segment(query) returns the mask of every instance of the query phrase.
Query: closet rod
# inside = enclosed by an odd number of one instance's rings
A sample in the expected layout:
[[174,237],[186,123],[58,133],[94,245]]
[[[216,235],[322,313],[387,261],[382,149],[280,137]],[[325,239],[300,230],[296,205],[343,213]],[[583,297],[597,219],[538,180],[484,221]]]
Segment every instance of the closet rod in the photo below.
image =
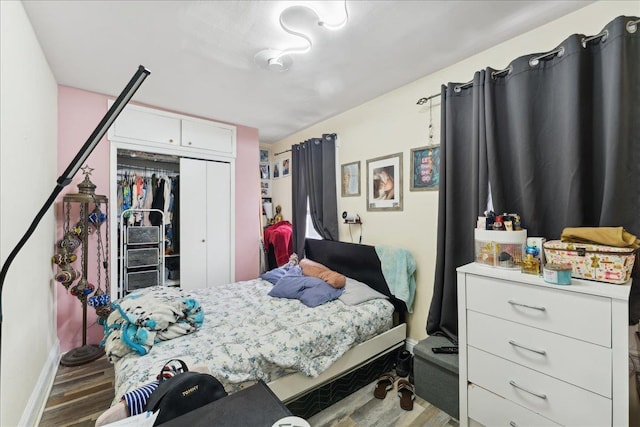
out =
[[152,167],[149,167],[137,165],[132,165],[120,163],[118,165],[118,170],[123,169],[135,169],[144,171],[155,172],[155,171],[160,172],[166,172],[176,173],[180,172],[174,168]]
[[437,97],[441,96],[441,93],[436,93],[438,94],[429,95],[431,96],[421,98],[417,101],[417,105],[422,105],[432,99]]
[[291,152],[291,149],[286,150],[282,151],[283,152],[274,153],[274,156],[280,155],[285,153],[287,152]]

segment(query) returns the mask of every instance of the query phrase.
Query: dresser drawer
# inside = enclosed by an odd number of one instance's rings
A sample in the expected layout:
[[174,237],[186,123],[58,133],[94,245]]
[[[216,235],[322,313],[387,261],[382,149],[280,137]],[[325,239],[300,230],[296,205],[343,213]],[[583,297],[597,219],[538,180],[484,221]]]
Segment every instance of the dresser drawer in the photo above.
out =
[[523,407],[505,399],[478,386],[471,384],[468,388],[468,417],[488,427],[520,427],[533,426],[538,427],[551,426],[555,427],[560,425],[529,410]]
[[[498,357],[472,347],[467,347],[468,380],[496,394],[562,425],[583,427],[590,426],[601,426],[610,425],[612,421],[612,401],[604,397]],[[590,371],[586,371],[584,375],[589,375]]]
[[495,355],[594,392],[611,399],[612,380],[611,375],[611,350],[607,348],[510,321],[467,310],[467,341],[469,345]]
[[611,302],[608,298],[523,284],[514,284],[508,281],[480,276],[466,275],[466,293],[467,309],[487,314],[586,341],[611,348]]

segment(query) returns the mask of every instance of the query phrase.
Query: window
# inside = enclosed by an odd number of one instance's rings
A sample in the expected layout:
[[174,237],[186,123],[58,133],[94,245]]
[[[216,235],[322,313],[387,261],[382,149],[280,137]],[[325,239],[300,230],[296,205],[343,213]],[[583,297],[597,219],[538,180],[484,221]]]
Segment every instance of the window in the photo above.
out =
[[313,224],[310,213],[309,203],[309,199],[307,198],[306,228],[305,237],[315,239],[322,240],[322,238],[316,230]]

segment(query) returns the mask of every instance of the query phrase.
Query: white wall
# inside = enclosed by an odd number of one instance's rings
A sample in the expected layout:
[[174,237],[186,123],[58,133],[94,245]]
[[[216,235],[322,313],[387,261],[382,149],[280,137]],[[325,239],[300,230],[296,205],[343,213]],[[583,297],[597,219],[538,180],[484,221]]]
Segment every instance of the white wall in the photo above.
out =
[[[410,149],[426,145],[428,141],[429,105],[416,106],[417,99],[440,92],[440,86],[449,82],[468,82],[476,71],[490,66],[496,69],[506,68],[513,59],[524,55],[551,50],[573,33],[595,35],[609,22],[619,15],[640,15],[640,1],[612,1],[604,0],[587,6],[575,12],[434,73],[276,143],[271,148],[271,152],[278,152],[309,138],[332,132],[338,133],[338,171],[340,164],[361,160],[361,197],[341,198],[338,187],[338,212],[346,211],[358,213],[362,218],[363,244],[388,244],[408,248],[413,254],[418,264],[416,302],[413,315],[408,318],[409,336],[413,341],[426,337],[426,321],[432,295],[436,253],[438,192],[409,192]],[[366,212],[366,160],[398,152],[403,152],[403,199],[404,207],[402,212]],[[290,180],[273,180],[273,191],[278,203],[282,204],[285,218],[291,218],[291,193]],[[440,106],[438,97],[433,104],[434,140],[439,144]],[[340,225],[340,240],[351,242],[348,225]],[[359,227],[352,225],[353,241],[358,242]]]
[[[0,236],[0,258],[3,264],[10,252],[25,232],[54,187],[56,179],[57,135],[57,85],[20,1],[0,1]],[[58,356],[55,315],[55,288],[50,260],[55,242],[53,209],[50,209],[31,238],[13,262],[6,278],[2,294],[2,328],[0,380],[0,426],[34,425],[48,391],[47,387],[55,371]]]

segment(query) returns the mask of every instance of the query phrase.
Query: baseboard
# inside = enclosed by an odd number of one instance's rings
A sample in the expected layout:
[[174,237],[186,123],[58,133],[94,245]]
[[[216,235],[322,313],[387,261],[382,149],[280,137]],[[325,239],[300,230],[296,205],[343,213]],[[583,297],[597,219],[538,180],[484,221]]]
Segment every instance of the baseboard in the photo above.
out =
[[57,339],[50,351],[46,362],[42,369],[38,380],[32,392],[29,400],[23,412],[19,425],[24,426],[34,426],[39,425],[41,418],[57,372],[57,368],[60,360],[60,343]]
[[413,348],[419,343],[417,342],[419,341],[408,338],[405,341],[405,346],[408,351],[413,354]]

